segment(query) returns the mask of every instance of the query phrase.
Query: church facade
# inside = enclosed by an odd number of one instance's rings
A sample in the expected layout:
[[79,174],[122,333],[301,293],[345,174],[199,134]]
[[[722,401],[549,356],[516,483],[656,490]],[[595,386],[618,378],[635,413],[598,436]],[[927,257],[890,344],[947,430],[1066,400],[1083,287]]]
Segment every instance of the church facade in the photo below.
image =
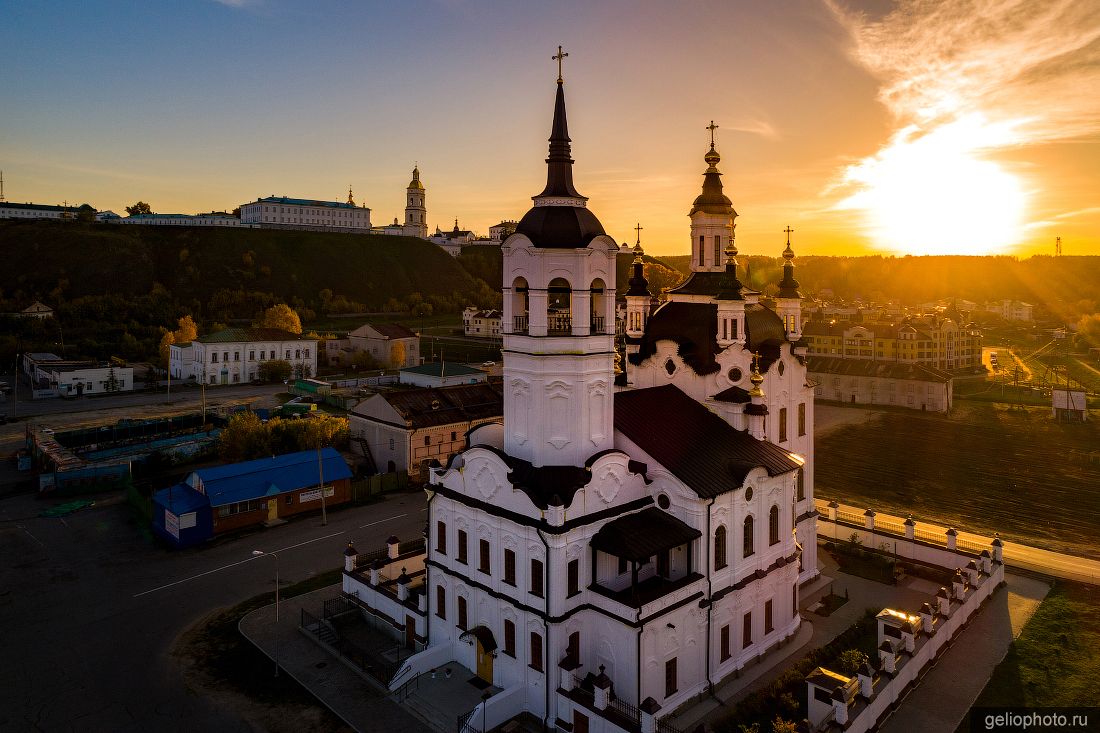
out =
[[471,429],[465,450],[431,471],[424,552],[416,558],[401,554],[394,537],[390,557],[404,569],[395,580],[379,559],[368,573],[349,552],[343,587],[366,611],[388,619],[422,647],[394,676],[394,688],[420,673],[457,662],[502,691],[483,702],[491,726],[523,711],[568,730],[586,730],[612,700],[629,716],[660,718],[772,650],[799,630],[798,587],[817,574],[813,490],[813,389],[807,385],[798,288],[789,244],[777,312],[764,309],[757,294],[739,283],[734,238],[736,212],[723,192],[712,141],[702,191],[691,210],[692,275],[654,309],[638,248],[629,285],[624,370],[615,335],[616,245],[574,186],[563,82],[558,78],[545,188],[503,244],[503,420]]

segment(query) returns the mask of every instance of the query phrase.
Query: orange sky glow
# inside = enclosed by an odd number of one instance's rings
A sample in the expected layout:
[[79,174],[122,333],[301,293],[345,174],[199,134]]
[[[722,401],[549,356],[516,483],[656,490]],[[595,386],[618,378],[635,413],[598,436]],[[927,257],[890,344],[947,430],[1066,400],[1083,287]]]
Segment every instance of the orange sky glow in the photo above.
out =
[[634,224],[641,221],[646,252],[669,255],[689,252],[687,211],[701,184],[709,121],[715,119],[725,189],[738,211],[737,244],[744,254],[779,254],[789,224],[797,254],[1053,254],[1055,237],[1062,237],[1064,254],[1100,254],[1100,3],[1071,0],[854,0],[670,3],[619,1],[540,7],[457,0],[350,8],[338,3],[307,6],[276,0],[233,0],[144,9],[144,17],[109,18],[75,4],[69,14],[19,6],[0,37],[14,62],[5,86],[7,118],[0,139],[0,163],[8,201],[81,202],[116,211],[141,198],[162,214],[225,210],[267,194],[343,200],[349,183],[380,225],[402,216],[404,188],[415,161],[426,185],[430,227],[486,229],[501,219],[519,219],[541,187],[556,67],[550,57],[560,42],[569,53],[565,73],[576,185],[612,237],[633,243]]

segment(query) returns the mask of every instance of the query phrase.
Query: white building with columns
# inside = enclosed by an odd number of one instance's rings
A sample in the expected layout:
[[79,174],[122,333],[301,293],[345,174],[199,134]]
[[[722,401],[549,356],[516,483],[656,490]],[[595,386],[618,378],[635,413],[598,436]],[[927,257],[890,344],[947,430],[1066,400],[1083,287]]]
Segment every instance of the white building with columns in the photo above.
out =
[[[789,256],[779,316],[767,310],[737,281],[731,204],[722,192],[712,145],[703,192],[692,211],[693,276],[654,312],[640,257],[636,258],[628,296],[628,365],[620,374],[615,339],[616,244],[574,187],[563,83],[558,79],[545,188],[503,245],[504,420],[470,430],[466,449],[432,471],[425,551],[413,558],[393,538],[387,560],[375,560],[369,573],[349,547],[343,586],[365,612],[390,624],[418,653],[407,659],[390,684],[395,689],[420,673],[458,663],[501,690],[472,711],[490,729],[525,711],[564,730],[653,732],[655,721],[768,653],[799,630],[799,584],[816,575],[812,461],[812,390],[806,386],[797,289]],[[726,259],[715,261],[715,245]]]

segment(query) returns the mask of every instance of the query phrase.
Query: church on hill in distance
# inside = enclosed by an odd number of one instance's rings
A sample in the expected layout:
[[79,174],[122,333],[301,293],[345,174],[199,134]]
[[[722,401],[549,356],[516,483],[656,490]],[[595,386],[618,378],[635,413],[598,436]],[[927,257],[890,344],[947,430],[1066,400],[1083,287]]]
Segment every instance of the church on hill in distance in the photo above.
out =
[[503,419],[470,429],[464,450],[431,471],[424,547],[391,540],[388,551],[363,557],[349,546],[342,588],[368,613],[389,623],[417,652],[403,662],[390,683],[393,690],[422,673],[461,665],[496,691],[475,713],[489,729],[525,712],[565,731],[605,730],[609,708],[649,726],[771,652],[800,629],[799,587],[817,574],[813,490],[813,390],[807,383],[799,292],[789,245],[775,312],[738,279],[734,207],[723,191],[713,133],[701,192],[691,207],[692,274],[655,308],[637,248],[627,296],[625,360],[615,346],[616,245],[574,185],[563,79],[558,74],[545,187],[503,243]]

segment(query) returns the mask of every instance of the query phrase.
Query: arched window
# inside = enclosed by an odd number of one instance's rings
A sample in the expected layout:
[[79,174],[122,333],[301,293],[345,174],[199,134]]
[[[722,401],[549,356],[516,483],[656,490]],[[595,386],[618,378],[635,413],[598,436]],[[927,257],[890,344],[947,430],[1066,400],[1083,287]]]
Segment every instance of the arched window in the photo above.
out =
[[551,335],[571,335],[572,327],[571,286],[564,278],[555,278],[548,285],[547,333]]
[[528,287],[527,281],[524,278],[520,277],[515,279],[512,286],[512,299],[513,333],[526,334],[529,328]]
[[715,530],[714,537],[714,569],[719,570],[727,566],[726,556],[727,540],[727,533],[724,526],[720,526]]
[[751,515],[745,518],[744,522],[743,545],[743,557],[747,558],[754,554],[754,521]]
[[769,513],[769,545],[776,545],[779,541],[779,510],[778,506],[773,505]]
[[604,281],[598,277],[591,283],[590,320],[590,333],[595,334],[599,334],[608,333],[605,329],[606,313],[606,290]]

